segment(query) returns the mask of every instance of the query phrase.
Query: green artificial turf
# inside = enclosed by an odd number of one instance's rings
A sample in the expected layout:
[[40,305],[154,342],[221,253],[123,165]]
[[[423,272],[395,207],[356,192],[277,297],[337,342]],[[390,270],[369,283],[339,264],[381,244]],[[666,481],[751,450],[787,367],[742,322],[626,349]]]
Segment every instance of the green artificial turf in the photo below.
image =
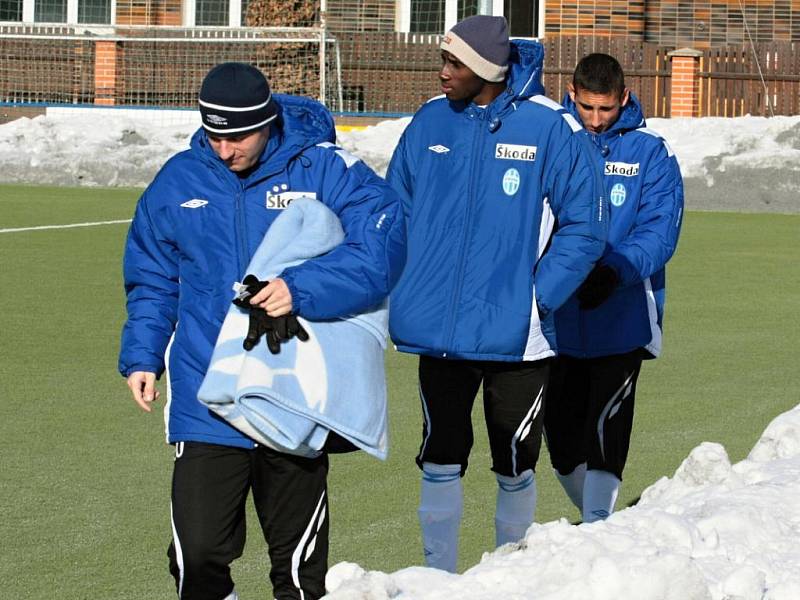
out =
[[[136,600],[174,597],[173,584],[167,572],[165,550],[170,537],[169,504],[171,449],[164,442],[161,413],[144,414],[135,406],[116,368],[119,333],[124,317],[121,260],[126,224],[0,233],[0,333],[0,455],[2,459],[0,494],[0,575],[5,597],[30,600],[107,598]],[[688,213],[679,250],[669,268],[664,356],[644,365],[638,389],[635,431],[618,507],[633,503],[646,486],[672,473],[693,447],[706,440],[723,443],[733,461],[742,460],[771,419],[798,403],[797,364],[800,216],[753,214]],[[330,561],[354,561],[369,569],[391,571],[422,562],[416,517],[419,474],[413,461],[419,443],[421,424],[416,381],[416,358],[387,352],[392,454],[386,464],[362,454],[332,457],[330,480],[332,539]],[[0,186],[0,229],[127,219],[131,216],[139,190]],[[482,413],[475,404],[476,443],[465,483],[465,515],[462,533],[461,568],[475,564],[493,543],[494,476],[490,473]],[[248,546],[233,571],[242,598],[269,598],[264,543],[251,510]],[[553,478],[544,449],[538,471],[538,521],[578,517]]]

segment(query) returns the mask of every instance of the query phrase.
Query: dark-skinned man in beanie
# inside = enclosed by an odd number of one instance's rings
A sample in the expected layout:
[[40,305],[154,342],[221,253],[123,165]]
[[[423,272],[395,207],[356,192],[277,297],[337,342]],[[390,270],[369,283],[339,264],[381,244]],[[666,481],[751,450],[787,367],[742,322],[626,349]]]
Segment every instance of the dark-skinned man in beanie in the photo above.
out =
[[416,460],[422,474],[419,514],[426,564],[452,572],[457,568],[459,530],[463,505],[461,480],[467,469],[472,442],[471,409],[480,385],[497,487],[495,518],[496,545],[519,540],[533,521],[536,501],[535,469],[541,442],[542,421],[550,358],[556,353],[552,313],[574,292],[602,253],[606,234],[605,211],[599,176],[579,124],[561,106],[545,97],[540,83],[543,49],[537,41],[509,41],[507,23],[502,17],[474,16],[459,22],[446,34],[441,45],[442,67],[439,73],[443,95],[427,102],[415,115],[396,148],[386,178],[402,198],[408,233],[408,263],[390,302],[390,333],[398,350],[419,355],[419,391],[423,415],[422,443]]

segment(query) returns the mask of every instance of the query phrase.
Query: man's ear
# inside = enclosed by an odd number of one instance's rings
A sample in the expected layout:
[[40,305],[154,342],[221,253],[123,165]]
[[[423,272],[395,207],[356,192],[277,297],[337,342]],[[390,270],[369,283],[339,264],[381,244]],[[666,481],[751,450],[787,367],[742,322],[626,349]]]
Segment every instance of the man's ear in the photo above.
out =
[[621,106],[622,107],[626,106],[629,100],[630,96],[630,92],[629,88],[625,88],[623,92],[622,97],[620,104]]
[[575,102],[575,90],[573,85],[571,82],[567,83],[567,90],[572,101],[573,102]]

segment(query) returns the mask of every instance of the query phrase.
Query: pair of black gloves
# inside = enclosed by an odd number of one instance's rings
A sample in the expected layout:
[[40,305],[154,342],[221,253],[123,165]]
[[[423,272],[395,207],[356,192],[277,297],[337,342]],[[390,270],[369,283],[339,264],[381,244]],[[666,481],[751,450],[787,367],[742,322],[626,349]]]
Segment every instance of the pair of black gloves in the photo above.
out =
[[600,306],[608,299],[618,286],[620,282],[619,278],[615,269],[607,265],[597,264],[589,274],[586,279],[578,289],[577,294],[580,309],[587,310],[592,310]]
[[307,332],[298,321],[296,316],[291,313],[277,317],[273,317],[267,314],[265,310],[259,306],[250,304],[249,300],[267,285],[270,281],[261,281],[255,276],[249,273],[241,283],[246,287],[234,298],[233,303],[249,312],[249,323],[248,332],[243,342],[243,348],[248,351],[255,347],[262,336],[266,336],[267,346],[272,354],[279,354],[281,343],[295,337],[302,341],[307,341],[309,337]]

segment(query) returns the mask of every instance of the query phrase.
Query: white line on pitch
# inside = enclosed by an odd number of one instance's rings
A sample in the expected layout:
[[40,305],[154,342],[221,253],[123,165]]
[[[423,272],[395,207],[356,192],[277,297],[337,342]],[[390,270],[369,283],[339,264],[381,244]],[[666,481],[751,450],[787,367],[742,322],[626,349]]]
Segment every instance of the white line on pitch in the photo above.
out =
[[90,227],[95,226],[115,224],[130,223],[132,219],[127,219],[123,220],[116,220],[97,222],[78,223],[62,225],[51,225],[16,228],[10,228],[0,229],[0,233],[7,233],[39,230],[58,229],[64,229],[82,227]]

